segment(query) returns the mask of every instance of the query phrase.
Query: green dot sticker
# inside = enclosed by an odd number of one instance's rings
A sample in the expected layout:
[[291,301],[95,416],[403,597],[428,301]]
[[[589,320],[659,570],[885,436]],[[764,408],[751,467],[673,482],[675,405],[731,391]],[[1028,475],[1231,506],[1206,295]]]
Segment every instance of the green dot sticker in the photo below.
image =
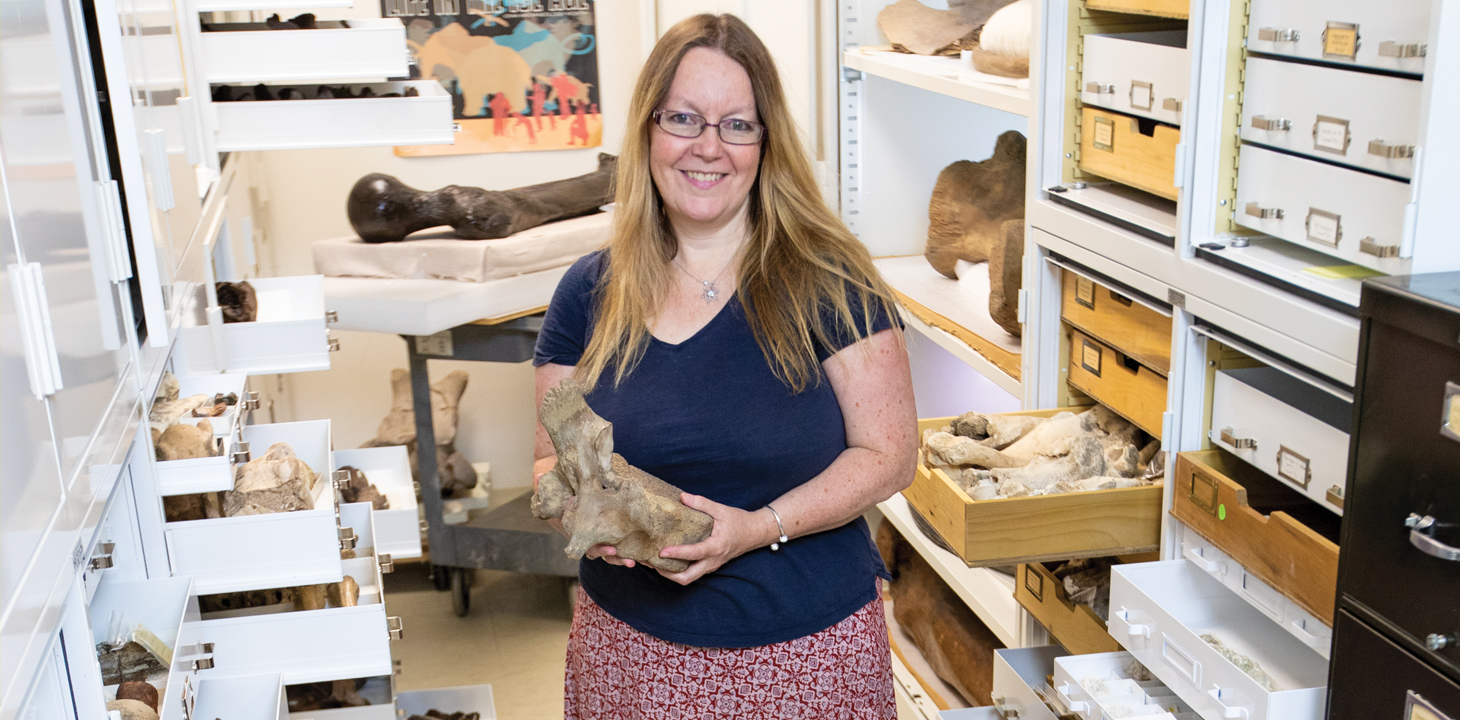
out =
[[1219,520],[1225,520],[1226,514],[1225,504],[1219,504],[1218,509],[1218,516]]

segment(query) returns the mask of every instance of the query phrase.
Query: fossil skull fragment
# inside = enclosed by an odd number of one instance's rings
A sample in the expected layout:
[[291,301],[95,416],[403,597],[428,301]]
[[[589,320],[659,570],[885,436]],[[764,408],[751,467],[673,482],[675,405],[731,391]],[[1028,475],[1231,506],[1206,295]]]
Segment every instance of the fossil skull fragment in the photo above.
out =
[[669,572],[681,572],[689,566],[685,560],[659,557],[662,548],[700,542],[710,534],[714,523],[711,516],[683,505],[677,488],[628,464],[622,456],[613,453],[612,425],[595,414],[584,400],[582,384],[567,379],[546,394],[539,416],[557,452],[557,466],[541,478],[530,505],[535,515],[541,519],[560,518],[570,538],[566,553],[571,557],[580,559],[589,548],[598,544],[615,545],[618,555]]

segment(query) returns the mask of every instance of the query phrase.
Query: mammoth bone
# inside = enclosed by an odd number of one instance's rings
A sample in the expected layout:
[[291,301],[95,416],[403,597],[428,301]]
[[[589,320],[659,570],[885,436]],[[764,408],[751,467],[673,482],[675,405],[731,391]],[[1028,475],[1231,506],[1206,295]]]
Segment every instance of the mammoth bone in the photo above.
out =
[[433,191],[416,190],[385,174],[373,173],[359,179],[349,194],[347,208],[349,222],[360,238],[369,243],[403,241],[411,232],[449,224],[461,239],[476,240],[502,238],[546,223],[592,214],[613,200],[612,181],[617,157],[600,153],[598,170],[584,175],[505,191],[496,191],[452,185]]
[[712,531],[713,519],[706,514],[681,504],[681,490],[628,464],[621,455],[613,453],[612,425],[588,408],[581,384],[568,378],[546,394],[540,412],[540,419],[551,439],[558,457],[555,468],[541,477],[531,501],[531,510],[540,519],[559,518],[570,537],[566,554],[580,559],[589,548],[598,544],[614,545],[620,558],[631,559],[668,572],[683,572],[690,564],[684,560],[658,556],[664,547],[699,543]]

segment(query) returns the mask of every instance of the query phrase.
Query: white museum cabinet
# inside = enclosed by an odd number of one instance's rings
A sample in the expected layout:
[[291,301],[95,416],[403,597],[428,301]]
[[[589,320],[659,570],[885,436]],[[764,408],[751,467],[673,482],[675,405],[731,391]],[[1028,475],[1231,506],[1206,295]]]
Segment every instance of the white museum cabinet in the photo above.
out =
[[[266,102],[215,102],[211,104],[217,119],[217,142],[219,151],[274,150],[325,147],[450,144],[454,136],[451,96],[434,80],[355,84],[347,86],[355,96],[368,88],[376,97],[315,99],[318,85],[272,86],[275,93],[289,86],[307,99]],[[404,94],[408,88],[419,93],[413,97],[380,97],[389,94]]]

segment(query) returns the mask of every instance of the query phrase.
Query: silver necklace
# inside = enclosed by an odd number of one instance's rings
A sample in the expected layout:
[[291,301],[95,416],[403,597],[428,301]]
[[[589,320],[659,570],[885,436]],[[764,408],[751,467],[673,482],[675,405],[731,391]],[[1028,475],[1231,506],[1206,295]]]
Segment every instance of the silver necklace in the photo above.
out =
[[677,258],[671,261],[678,269],[688,277],[696,282],[701,284],[702,290],[701,296],[707,304],[713,304],[719,297],[720,291],[715,284],[734,260],[733,254],[731,260],[726,263],[711,279],[707,280],[699,279],[693,275],[678,262]]

